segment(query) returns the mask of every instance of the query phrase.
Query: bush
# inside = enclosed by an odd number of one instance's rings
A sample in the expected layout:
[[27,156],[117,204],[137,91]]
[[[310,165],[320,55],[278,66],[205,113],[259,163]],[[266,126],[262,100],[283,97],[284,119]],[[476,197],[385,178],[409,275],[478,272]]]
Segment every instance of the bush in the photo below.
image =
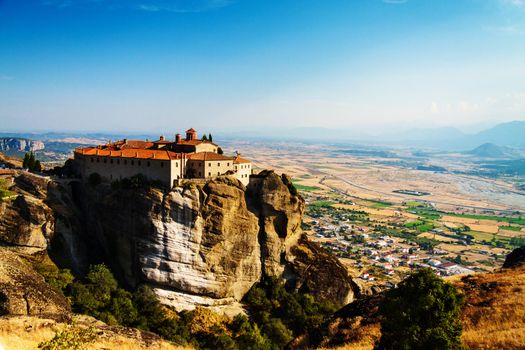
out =
[[385,296],[384,300],[380,306],[379,311],[382,317],[381,326],[381,338],[375,349],[462,349],[460,337],[462,330],[460,319],[460,312],[464,297],[450,284],[445,282],[434,274],[431,269],[423,269],[411,275],[404,281],[400,283],[398,288],[390,290]]
[[88,344],[93,343],[97,337],[94,327],[82,328],[74,325],[68,325],[63,329],[56,332],[53,338],[48,341],[38,344],[38,349],[47,350],[81,350],[86,349]]
[[74,277],[69,269],[60,269],[54,265],[50,265],[39,263],[33,263],[34,269],[42,276],[43,276],[46,282],[60,292],[64,293],[69,286],[73,283]]
[[336,309],[335,304],[316,302],[312,295],[288,292],[280,280],[273,278],[266,278],[264,281],[253,287],[245,297],[244,300],[249,311],[250,317],[262,331],[263,335],[267,336],[270,341],[281,349],[285,345],[294,337],[306,332],[311,332],[323,322],[327,316],[333,313]]

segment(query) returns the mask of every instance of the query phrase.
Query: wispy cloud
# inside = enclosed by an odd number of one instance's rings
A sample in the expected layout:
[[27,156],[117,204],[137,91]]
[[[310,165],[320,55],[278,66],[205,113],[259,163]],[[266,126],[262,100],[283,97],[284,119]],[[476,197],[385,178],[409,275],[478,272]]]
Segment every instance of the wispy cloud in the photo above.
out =
[[117,9],[130,9],[154,12],[165,11],[181,13],[198,12],[208,11],[228,6],[234,2],[234,0],[42,0],[42,4],[46,6],[53,6],[59,8],[66,8],[74,6],[88,8],[116,10]]

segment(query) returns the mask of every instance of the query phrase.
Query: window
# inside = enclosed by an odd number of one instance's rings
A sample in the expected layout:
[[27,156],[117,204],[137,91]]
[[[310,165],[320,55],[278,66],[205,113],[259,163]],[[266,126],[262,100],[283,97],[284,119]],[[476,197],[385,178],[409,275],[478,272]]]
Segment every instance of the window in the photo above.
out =
[[220,174],[220,172],[217,172],[217,176],[221,175]]
[[150,161],[149,162],[148,160],[147,165],[149,168],[151,164],[150,165]]
[[99,164],[100,160],[97,156],[97,164],[98,162]]
[[127,160],[124,160],[124,164],[127,165]]
[[208,176],[211,176],[211,172],[209,172]]
[[210,162],[208,166],[211,167],[211,163]]
[[164,162],[160,162],[160,166],[163,167],[164,167]]
[[138,166],[141,166],[141,161],[138,161]]
[[110,164],[113,164],[113,159],[111,159],[110,162]]
[[105,163],[107,163],[107,159],[105,157],[103,161]]
[[227,163],[228,168],[230,165],[230,163]]
[[134,160],[131,160],[131,165],[134,165]]
[[199,170],[198,174],[199,178],[201,176],[201,172]]
[[117,164],[120,164],[120,159],[117,159]]
[[93,163],[94,162],[94,158],[91,158],[91,162]]
[[177,161],[175,164],[177,168],[179,163]]
[[217,166],[220,167],[220,162],[219,163],[218,161]]

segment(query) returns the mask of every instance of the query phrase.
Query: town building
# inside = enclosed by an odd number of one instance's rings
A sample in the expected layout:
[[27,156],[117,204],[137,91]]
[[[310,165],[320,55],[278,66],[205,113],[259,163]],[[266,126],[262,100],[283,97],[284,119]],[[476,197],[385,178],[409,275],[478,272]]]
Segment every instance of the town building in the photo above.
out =
[[238,154],[234,156],[227,156],[222,154],[222,149],[216,144],[208,140],[198,139],[196,131],[192,128],[186,131],[186,138],[182,139],[178,133],[174,141],[167,140],[162,136],[156,141],[130,140],[126,139],[100,146],[77,148],[74,152],[75,165],[81,178],[87,180],[91,174],[98,173],[104,181],[115,181],[141,174],[151,180],[159,181],[168,186],[173,186],[177,184],[178,180],[186,178],[201,178],[205,179],[223,175],[233,175],[245,185],[249,183],[252,167],[251,162]]

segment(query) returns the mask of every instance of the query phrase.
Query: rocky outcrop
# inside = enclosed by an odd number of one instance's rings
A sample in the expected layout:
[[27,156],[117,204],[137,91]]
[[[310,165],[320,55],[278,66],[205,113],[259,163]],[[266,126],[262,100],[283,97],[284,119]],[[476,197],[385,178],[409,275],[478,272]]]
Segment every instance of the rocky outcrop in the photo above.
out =
[[0,138],[0,151],[12,151],[27,152],[41,150],[45,148],[43,141],[25,139],[23,138]]
[[12,190],[17,193],[16,199],[0,204],[0,239],[7,244],[48,249],[53,259],[60,267],[68,267],[78,272],[85,271],[89,263],[104,261],[108,263],[118,278],[132,288],[143,283],[150,284],[164,303],[179,309],[190,309],[198,305],[228,309],[229,314],[241,310],[239,302],[251,287],[265,275],[284,278],[289,288],[312,293],[320,300],[329,300],[341,305],[351,302],[358,290],[342,265],[331,255],[302,237],[301,222],[305,201],[297,194],[288,177],[266,171],[254,177],[247,188],[235,178],[226,176],[206,181],[189,181],[168,191],[157,189],[116,189],[104,183],[95,187],[76,181],[53,182],[48,179],[22,172],[15,177]]
[[63,320],[68,318],[70,314],[70,310],[69,303],[63,295],[56,291],[44,281],[43,277],[33,270],[28,263],[24,262],[15,254],[3,248],[0,252],[0,315],[23,315],[44,317]]
[[525,246],[523,246],[513,250],[510,254],[508,254],[503,265],[503,268],[510,268],[525,265]]
[[13,186],[9,189],[15,194],[8,199],[0,201],[0,240],[8,244],[13,245],[46,249],[49,241],[54,231],[54,225],[53,210],[43,202],[47,195],[47,187],[49,180],[21,172],[13,179]]
[[342,305],[352,300],[357,289],[343,267],[327,253],[301,238],[301,220],[305,201],[294,192],[289,179],[268,170],[253,178],[247,188],[233,177],[221,177],[207,181],[188,182],[167,192],[156,189],[146,190],[112,190],[102,185],[94,189],[87,186],[81,194],[87,230],[100,244],[115,271],[131,286],[143,283],[150,284],[165,303],[180,308],[191,308],[196,305],[219,306],[236,304],[263,275],[283,277],[291,288],[310,292],[324,300],[328,299]]

